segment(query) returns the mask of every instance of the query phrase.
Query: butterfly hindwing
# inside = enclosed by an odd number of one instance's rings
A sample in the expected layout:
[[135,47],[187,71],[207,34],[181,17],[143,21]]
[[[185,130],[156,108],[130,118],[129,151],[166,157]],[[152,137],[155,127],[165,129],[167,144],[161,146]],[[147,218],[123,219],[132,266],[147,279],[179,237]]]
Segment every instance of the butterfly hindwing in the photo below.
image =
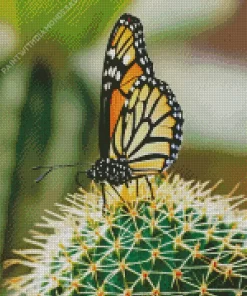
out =
[[173,163],[177,156],[181,144],[182,136],[181,128],[183,123],[182,112],[180,107],[176,100],[174,95],[167,84],[153,77],[142,75],[134,84],[133,89],[129,94],[127,106],[123,108],[116,127],[111,143],[111,157],[116,158],[123,156],[126,158],[132,171],[133,177],[141,175],[156,174],[161,172]]
[[142,75],[149,76],[154,76],[152,63],[148,57],[145,44],[142,25],[139,19],[129,14],[123,14],[115,25],[110,36],[106,51],[103,73],[102,83],[101,100],[100,125],[99,142],[101,157],[105,158],[109,156],[110,142],[118,120],[119,116],[124,105],[129,92],[136,80]]

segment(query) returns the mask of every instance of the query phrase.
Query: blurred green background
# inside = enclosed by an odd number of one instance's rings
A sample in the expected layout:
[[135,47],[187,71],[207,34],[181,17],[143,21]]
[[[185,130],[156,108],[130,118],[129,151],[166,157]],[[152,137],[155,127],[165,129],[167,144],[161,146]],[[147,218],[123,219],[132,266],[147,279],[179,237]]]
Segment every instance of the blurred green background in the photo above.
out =
[[[149,56],[153,62],[157,77],[169,83],[184,111],[185,120],[183,145],[177,163],[169,170],[180,174],[186,179],[217,182],[220,178],[224,181],[216,192],[227,194],[237,183],[241,182],[236,194],[246,194],[247,182],[246,160],[247,154],[247,1],[227,0],[135,0],[131,1],[111,0],[78,0],[66,1],[0,0],[0,119],[1,123],[0,134],[0,252],[3,260],[13,257],[11,250],[29,246],[23,240],[35,223],[40,222],[45,209],[54,210],[56,202],[62,202],[68,192],[74,193],[77,189],[74,178],[78,168],[56,170],[38,185],[33,180],[38,177],[39,172],[30,170],[33,166],[51,164],[82,163],[85,170],[99,154],[98,147],[98,124],[100,99],[101,75],[105,48],[111,28],[122,12],[129,12],[140,18],[143,24]],[[18,267],[6,270],[5,274],[12,275],[21,272]],[[83,185],[86,189],[89,181],[82,178]]]

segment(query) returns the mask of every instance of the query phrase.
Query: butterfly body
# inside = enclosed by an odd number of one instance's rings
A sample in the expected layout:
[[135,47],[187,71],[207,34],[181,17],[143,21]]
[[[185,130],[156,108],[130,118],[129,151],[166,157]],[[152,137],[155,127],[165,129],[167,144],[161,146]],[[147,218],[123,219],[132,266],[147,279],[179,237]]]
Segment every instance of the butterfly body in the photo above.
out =
[[107,182],[112,185],[118,186],[122,184],[126,183],[131,180],[131,170],[126,159],[123,157],[117,159],[107,158],[102,158],[98,159],[92,167],[87,172],[87,177],[92,179],[93,180],[97,183]]

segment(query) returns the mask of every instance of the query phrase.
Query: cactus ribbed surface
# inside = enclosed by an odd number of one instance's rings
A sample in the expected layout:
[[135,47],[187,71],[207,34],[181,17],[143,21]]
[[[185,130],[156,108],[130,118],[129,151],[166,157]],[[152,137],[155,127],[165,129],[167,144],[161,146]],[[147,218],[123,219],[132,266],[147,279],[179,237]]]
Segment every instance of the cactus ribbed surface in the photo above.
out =
[[244,200],[242,196],[230,196],[211,195],[214,188],[205,189],[208,183],[200,183],[186,182],[177,175],[164,181],[159,180],[151,180],[155,199],[151,200],[150,191],[143,180],[138,186],[138,197],[135,182],[127,188],[123,186],[120,190],[121,196],[126,200],[125,204],[117,200],[117,196],[112,189],[108,188],[108,209],[105,218],[101,215],[100,194],[95,187],[91,193],[74,194],[67,198],[69,205],[60,205],[60,214],[49,213],[53,218],[44,217],[44,223],[37,226],[55,229],[53,235],[43,235],[37,232],[33,233],[33,239],[28,241],[40,248],[15,251],[24,258],[19,261],[15,259],[7,261],[6,265],[19,263],[33,268],[29,274],[7,280],[5,285],[17,295],[54,295],[121,296],[159,296],[163,295],[172,296],[190,295],[201,296],[247,296],[247,258],[245,252],[247,234],[246,211],[235,209]]

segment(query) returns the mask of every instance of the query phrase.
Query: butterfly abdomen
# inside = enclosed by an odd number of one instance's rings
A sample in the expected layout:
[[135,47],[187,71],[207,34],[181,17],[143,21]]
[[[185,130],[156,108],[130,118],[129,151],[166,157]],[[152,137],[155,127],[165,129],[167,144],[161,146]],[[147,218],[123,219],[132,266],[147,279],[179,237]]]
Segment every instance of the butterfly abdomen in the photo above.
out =
[[126,159],[124,158],[115,159],[109,158],[102,158],[97,160],[93,166],[87,172],[87,176],[93,180],[97,183],[103,182],[106,181],[110,184],[118,186],[130,180],[132,175],[131,170]]

